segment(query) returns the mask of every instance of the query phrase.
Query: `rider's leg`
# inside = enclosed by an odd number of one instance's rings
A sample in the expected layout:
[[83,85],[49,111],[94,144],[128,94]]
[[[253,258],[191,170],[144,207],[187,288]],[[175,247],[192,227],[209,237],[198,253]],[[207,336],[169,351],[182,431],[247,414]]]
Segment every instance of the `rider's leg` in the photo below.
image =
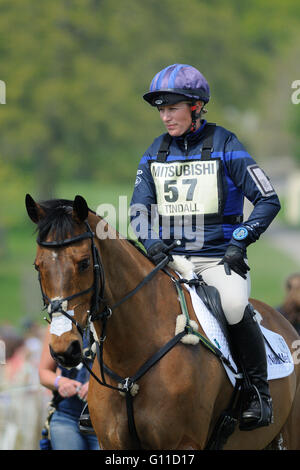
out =
[[247,397],[242,412],[240,427],[245,430],[249,430],[258,427],[270,424],[272,415],[271,401],[267,377],[267,366],[264,342],[260,328],[253,316],[253,311],[249,301],[251,283],[249,273],[246,280],[232,271],[231,275],[226,275],[223,265],[218,265],[219,259],[209,260],[197,257],[193,257],[189,259],[194,263],[196,273],[201,275],[203,279],[207,284],[212,285],[218,289],[220,296],[223,310],[229,325],[229,331],[233,347],[240,362],[250,380],[252,385],[251,392]]
[[196,274],[201,275],[203,279],[208,285],[212,285],[218,289],[220,295],[222,307],[226,318],[229,325],[235,324],[242,320],[245,308],[248,306],[251,287],[251,282],[249,272],[246,280],[231,270],[231,275],[226,275],[223,265],[218,265],[220,258],[189,257],[189,259],[194,265]]
[[267,364],[264,340],[260,329],[256,320],[253,316],[253,308],[249,303],[245,309],[243,317],[241,321],[233,325],[229,325],[229,331],[234,350],[243,368],[244,368],[252,386],[247,390],[245,401],[242,412],[242,417],[240,425],[240,429],[245,430],[255,429],[257,427],[269,425],[272,419],[272,405],[267,377]]

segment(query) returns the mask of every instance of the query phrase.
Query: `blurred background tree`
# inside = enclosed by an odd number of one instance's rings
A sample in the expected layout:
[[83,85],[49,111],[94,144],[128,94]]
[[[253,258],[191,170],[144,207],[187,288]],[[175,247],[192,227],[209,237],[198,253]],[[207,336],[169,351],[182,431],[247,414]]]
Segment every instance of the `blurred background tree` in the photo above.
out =
[[[212,0],[153,0],[145,2],[138,0],[123,0],[119,3],[108,0],[63,0],[59,2],[27,0],[2,0],[0,6],[0,48],[1,58],[0,79],[6,83],[6,105],[0,105],[0,219],[0,260],[20,258],[33,240],[24,241],[24,234],[33,233],[24,210],[24,194],[29,191],[36,199],[42,198],[74,196],[81,189],[99,204],[101,198],[131,190],[140,157],[156,135],[165,132],[154,110],[141,99],[156,72],[173,63],[189,63],[200,69],[210,83],[212,99],[208,106],[207,119],[229,128],[238,134],[258,162],[281,169],[287,156],[294,163],[299,155],[300,107],[291,103],[291,82],[300,78],[299,61],[299,23],[300,5],[297,0],[252,0],[248,2]],[[7,286],[7,264],[0,272],[0,281]],[[21,300],[16,308],[21,309]]]
[[[286,50],[296,37],[299,5],[295,0],[280,1],[256,0],[249,2],[211,0],[207,1],[154,0],[142,3],[138,0],[123,0],[117,5],[108,0],[85,0],[53,2],[46,0],[38,3],[33,0],[3,0],[0,7],[2,74],[0,78],[7,83],[7,105],[1,109],[0,122],[1,156],[22,174],[33,176],[36,183],[35,191],[42,197],[54,195],[56,183],[61,179],[85,178],[98,180],[127,181],[132,177],[139,156],[162,128],[151,110],[141,99],[155,73],[165,66],[175,62],[189,63],[199,68],[210,82],[212,95],[209,118],[225,125],[234,125],[250,147],[257,152],[259,148],[254,135],[264,115],[265,99],[271,93],[270,102],[278,100],[276,86],[278,71],[281,78],[280,63]],[[289,93],[290,76],[286,75],[285,91]]]

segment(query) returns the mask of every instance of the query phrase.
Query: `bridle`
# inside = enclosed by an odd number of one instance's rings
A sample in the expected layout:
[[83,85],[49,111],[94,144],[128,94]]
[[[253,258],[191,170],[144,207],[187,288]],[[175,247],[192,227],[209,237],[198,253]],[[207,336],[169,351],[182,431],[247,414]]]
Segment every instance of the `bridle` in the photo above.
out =
[[[168,255],[132,290],[112,306],[108,306],[104,300],[105,280],[105,275],[99,252],[95,244],[94,237],[95,235],[86,219],[85,224],[87,230],[82,234],[59,241],[44,242],[37,238],[37,243],[41,246],[48,248],[58,248],[79,242],[85,239],[91,239],[91,247],[92,253],[94,278],[92,286],[86,289],[61,299],[51,299],[43,292],[40,276],[39,279],[43,300],[51,320],[54,313],[59,312],[68,318],[77,328],[82,337],[84,333],[82,328],[75,319],[66,312],[63,307],[63,302],[69,301],[80,296],[93,292],[88,320],[92,322],[102,320],[102,330],[100,338],[96,342],[96,351],[101,375],[101,379],[94,373],[90,367],[86,358],[82,355],[82,362],[88,371],[99,384],[108,388],[125,394],[128,424],[129,433],[135,443],[136,448],[141,449],[141,443],[135,425],[133,406],[133,389],[135,384],[142,376],[168,353],[188,333],[196,334],[201,340],[202,344],[212,352],[220,359],[226,363],[226,359],[218,349],[204,337],[199,333],[195,332],[189,324],[185,326],[184,330],[177,334],[149,358],[138,370],[134,375],[126,378],[120,377],[118,374],[106,367],[103,361],[103,344],[105,340],[106,323],[114,310],[131,297],[155,276],[158,271],[162,270],[170,277],[177,289],[180,289],[180,283],[190,283],[185,279],[179,281],[170,274],[165,268],[170,259]],[[119,384],[117,387],[106,383],[104,372]],[[174,242],[169,248],[170,250],[176,246],[179,242]],[[100,304],[104,308],[100,312]]]
[[[83,331],[80,325],[63,308],[63,302],[68,301],[93,291],[88,320],[91,322],[102,320],[105,324],[107,319],[111,316],[113,310],[117,308],[131,297],[147,283],[152,279],[159,270],[165,267],[169,260],[167,255],[137,286],[112,306],[108,306],[104,299],[105,283],[105,275],[99,252],[95,244],[94,239],[95,235],[87,221],[84,221],[87,231],[77,236],[58,241],[53,241],[49,242],[41,241],[39,237],[36,239],[38,244],[47,248],[57,248],[70,245],[88,238],[91,239],[91,247],[92,253],[94,278],[92,286],[87,289],[66,297],[52,300],[44,293],[41,282],[40,273],[39,280],[42,295],[45,307],[48,308],[48,313],[51,321],[53,313],[58,312],[66,316],[78,329],[81,335],[83,335]],[[104,308],[100,311],[101,303]],[[178,244],[174,242],[174,246]],[[171,245],[170,248],[174,247]]]
[[[63,303],[93,291],[88,321],[93,322],[98,320],[102,320],[102,330],[100,338],[96,342],[96,349],[101,375],[101,379],[95,375],[90,367],[86,358],[82,355],[82,362],[88,371],[99,384],[113,390],[125,393],[129,432],[136,444],[137,448],[141,448],[140,441],[135,426],[132,401],[133,395],[131,391],[135,383],[153,366],[179,342],[186,333],[186,331],[180,332],[175,336],[140,367],[134,376],[123,378],[104,365],[103,358],[103,344],[106,338],[106,324],[112,313],[112,311],[130,298],[155,276],[157,272],[164,268],[170,260],[168,255],[132,290],[112,306],[108,306],[104,300],[105,280],[104,268],[97,248],[94,241],[94,234],[87,221],[85,221],[86,231],[80,235],[59,241],[53,241],[49,242],[43,241],[38,236],[37,241],[38,245],[48,248],[58,248],[79,242],[85,239],[91,239],[91,246],[93,261],[94,280],[91,287],[66,297],[52,300],[44,293],[41,282],[40,273],[39,278],[40,286],[45,308],[48,308],[48,313],[51,320],[54,313],[59,312],[70,320],[77,328],[82,337],[84,333],[82,328],[77,321],[64,310]],[[118,383],[117,387],[106,383],[104,372],[112,378]],[[177,242],[170,246],[171,249],[178,244]],[[100,310],[100,303],[104,307]]]
[[52,320],[52,315],[57,312],[61,313],[69,319],[77,328],[82,337],[83,336],[83,332],[82,328],[76,320],[63,309],[63,303],[72,300],[77,297],[82,296],[92,291],[93,292],[89,314],[89,321],[95,321],[100,307],[100,304],[104,299],[105,279],[103,267],[101,262],[100,255],[94,241],[94,234],[86,220],[85,224],[87,231],[77,236],[58,241],[50,241],[52,242],[41,241],[39,237],[37,239],[37,243],[41,246],[48,248],[57,248],[67,246],[81,241],[85,239],[91,239],[91,246],[93,265],[93,269],[94,277],[92,286],[87,289],[81,291],[66,297],[52,300],[47,296],[43,290],[39,273],[39,281],[42,295],[45,307],[47,307],[50,320]]

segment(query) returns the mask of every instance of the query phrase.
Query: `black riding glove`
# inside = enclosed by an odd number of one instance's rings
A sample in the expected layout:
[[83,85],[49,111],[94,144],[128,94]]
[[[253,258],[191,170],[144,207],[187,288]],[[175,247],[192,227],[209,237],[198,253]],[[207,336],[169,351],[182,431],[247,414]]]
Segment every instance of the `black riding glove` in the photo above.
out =
[[171,261],[172,258],[170,254],[169,256],[167,252],[169,248],[162,240],[159,240],[153,244],[147,251],[148,256],[149,256],[155,265],[157,265],[164,259],[165,259],[167,255]]
[[246,275],[250,268],[245,262],[244,259],[245,254],[245,250],[234,245],[229,245],[227,249],[223,258],[219,264],[224,264],[224,268],[227,275],[231,275],[231,270],[232,270],[245,279],[248,277]]

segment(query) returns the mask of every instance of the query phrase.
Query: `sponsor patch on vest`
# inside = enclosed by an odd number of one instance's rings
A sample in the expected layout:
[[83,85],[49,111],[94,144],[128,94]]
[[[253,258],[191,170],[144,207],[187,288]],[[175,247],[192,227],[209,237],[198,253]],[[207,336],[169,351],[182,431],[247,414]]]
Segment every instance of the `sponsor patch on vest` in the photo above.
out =
[[217,214],[219,210],[218,177],[219,160],[203,161],[195,160],[197,161],[164,162],[151,162],[151,172],[156,187],[158,211],[160,215],[168,216],[173,215],[192,215]]
[[256,165],[251,165],[247,167],[247,170],[255,183],[257,187],[263,196],[269,196],[275,194],[276,194],[274,189],[269,179],[262,169],[257,165],[255,164]]

